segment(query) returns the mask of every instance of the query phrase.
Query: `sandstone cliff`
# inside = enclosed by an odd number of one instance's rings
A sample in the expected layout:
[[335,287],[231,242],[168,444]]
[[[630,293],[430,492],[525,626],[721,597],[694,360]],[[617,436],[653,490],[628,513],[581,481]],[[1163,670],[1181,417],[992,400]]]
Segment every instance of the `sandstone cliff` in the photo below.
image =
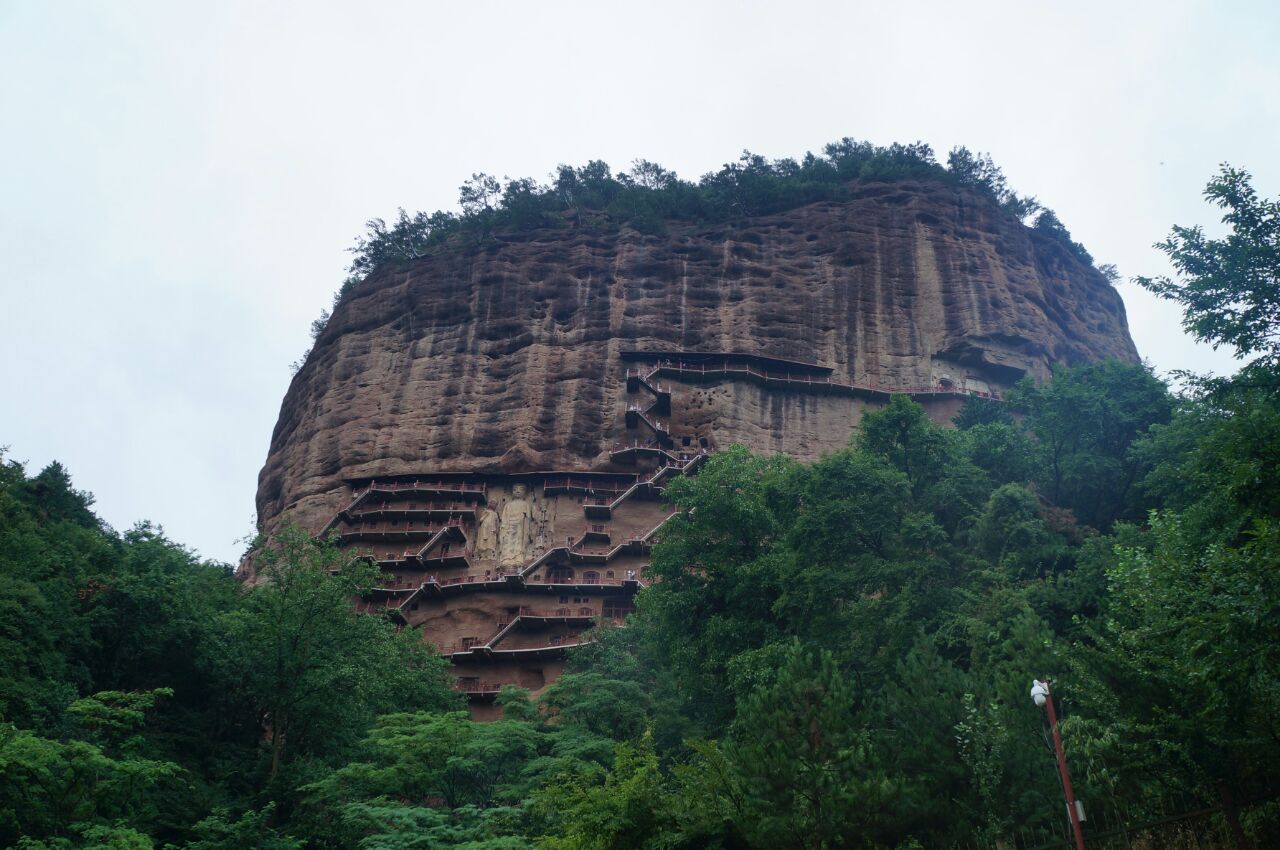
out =
[[[663,236],[575,229],[548,230],[474,249],[447,247],[404,268],[375,275],[340,305],[286,394],[256,497],[261,521],[270,529],[285,511],[316,530],[341,506],[344,479],[426,472],[516,472],[607,468],[610,447],[625,438],[625,351],[741,352],[829,366],[834,381],[892,387],[925,386],[952,379],[967,387],[1005,388],[1023,374],[1044,377],[1054,365],[1106,358],[1137,360],[1120,297],[1103,278],[1053,239],[1031,231],[977,193],[940,184],[897,182],[859,185],[848,202],[814,204],[775,215],[704,227],[671,222]],[[845,442],[859,406],[726,382],[690,391],[680,400],[686,423],[721,446],[734,441],[809,458]]]

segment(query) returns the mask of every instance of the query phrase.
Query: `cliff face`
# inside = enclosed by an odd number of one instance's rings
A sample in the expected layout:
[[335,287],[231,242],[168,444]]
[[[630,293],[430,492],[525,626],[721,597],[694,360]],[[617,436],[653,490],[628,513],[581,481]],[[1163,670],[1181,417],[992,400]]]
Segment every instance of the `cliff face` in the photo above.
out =
[[[662,236],[563,229],[471,250],[445,248],[401,270],[379,274],[338,307],[285,397],[257,494],[260,519],[271,529],[285,512],[317,531],[342,504],[347,479],[423,473],[612,469],[609,449],[636,437],[628,428],[627,351],[736,353],[792,360],[829,368],[831,382],[893,388],[943,386],[997,392],[1024,374],[1046,377],[1053,365],[1109,358],[1137,361],[1120,298],[1102,277],[1050,238],[1034,233],[976,194],[940,184],[874,183],[858,187],[854,198],[721,225],[670,225]],[[714,448],[733,442],[808,458],[844,444],[867,402],[727,379],[676,386],[670,423]]]

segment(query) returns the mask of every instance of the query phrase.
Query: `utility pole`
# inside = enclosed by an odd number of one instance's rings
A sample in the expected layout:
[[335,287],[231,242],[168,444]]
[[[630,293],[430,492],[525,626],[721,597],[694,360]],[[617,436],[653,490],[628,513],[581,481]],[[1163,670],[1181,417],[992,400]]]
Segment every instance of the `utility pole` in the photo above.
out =
[[1072,787],[1061,738],[1055,709],[1048,680],[1034,680],[1030,695],[1037,706],[1042,706],[1047,710],[1058,767],[1069,817],[1077,850],[1086,850],[1077,803]]

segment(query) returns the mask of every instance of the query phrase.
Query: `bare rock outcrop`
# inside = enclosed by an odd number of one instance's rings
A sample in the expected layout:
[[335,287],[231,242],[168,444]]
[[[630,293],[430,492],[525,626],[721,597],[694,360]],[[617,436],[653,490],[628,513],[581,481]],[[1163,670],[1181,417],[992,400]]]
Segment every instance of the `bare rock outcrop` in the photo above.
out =
[[[814,364],[839,383],[892,389],[945,386],[996,393],[1026,374],[1045,378],[1053,366],[1107,358],[1137,361],[1120,297],[1101,275],[1052,238],[1025,227],[975,192],[935,183],[860,184],[849,201],[814,204],[773,215],[714,225],[669,223],[664,235],[563,228],[475,247],[447,245],[404,268],[378,273],[339,305],[285,397],[257,492],[259,519],[271,529],[286,512],[317,531],[349,496],[343,481],[426,472],[509,473],[611,469],[610,448],[628,440],[626,358],[629,352],[735,353]],[[809,458],[844,444],[867,402],[725,379],[681,387],[673,423],[715,446],[734,442]]]

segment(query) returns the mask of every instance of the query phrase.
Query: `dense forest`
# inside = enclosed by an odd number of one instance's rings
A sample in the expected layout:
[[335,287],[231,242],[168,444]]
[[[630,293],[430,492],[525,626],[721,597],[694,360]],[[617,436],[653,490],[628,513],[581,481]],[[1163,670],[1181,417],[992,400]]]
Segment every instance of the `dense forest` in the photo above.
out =
[[[1280,847],[1280,204],[1256,197],[1247,173],[1225,168],[1205,193],[1224,213],[1228,236],[1177,227],[1163,246],[1178,276],[1137,282],[1184,307],[1186,328],[1205,342],[1232,345],[1247,361],[1233,377],[1182,376],[1176,393],[1147,367],[1108,362],[1063,369],[1045,384],[1021,383],[1004,404],[975,399],[945,428],[904,396],[866,417],[852,445],[809,466],[732,447],[665,491],[679,510],[653,553],[653,581],[625,627],[603,629],[571,658],[570,672],[536,699],[512,686],[501,693],[502,720],[471,723],[438,655],[412,634],[350,605],[377,570],[294,528],[257,545],[262,583],[243,587],[228,566],[205,561],[145,523],[121,534],[105,526],[59,464],[33,474],[11,460],[0,468],[0,845],[24,848],[359,848],[363,850],[661,848],[1027,848],[1052,845],[1066,818],[1042,712],[1028,698],[1032,677],[1052,679],[1068,758],[1085,809],[1135,827],[1203,808],[1197,847]],[[1132,847],[1184,846],[1135,832]]]

